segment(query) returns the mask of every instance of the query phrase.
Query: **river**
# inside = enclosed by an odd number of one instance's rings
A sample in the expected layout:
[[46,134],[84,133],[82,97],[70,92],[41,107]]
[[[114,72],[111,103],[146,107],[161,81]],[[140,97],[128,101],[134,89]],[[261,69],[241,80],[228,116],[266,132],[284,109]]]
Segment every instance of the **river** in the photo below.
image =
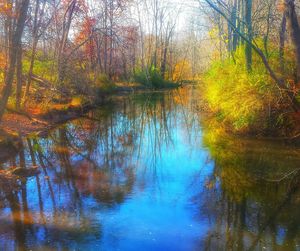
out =
[[299,170],[300,150],[284,143],[235,138],[223,135],[223,129],[204,120],[197,108],[198,93],[187,88],[179,90],[138,94],[116,98],[109,104],[89,112],[83,117],[69,122],[51,131],[45,136],[22,139],[24,150],[1,164],[1,169],[6,170],[12,167],[32,168],[37,167],[39,174],[10,180],[0,179],[0,240],[1,250],[149,250],[300,250],[300,177]]

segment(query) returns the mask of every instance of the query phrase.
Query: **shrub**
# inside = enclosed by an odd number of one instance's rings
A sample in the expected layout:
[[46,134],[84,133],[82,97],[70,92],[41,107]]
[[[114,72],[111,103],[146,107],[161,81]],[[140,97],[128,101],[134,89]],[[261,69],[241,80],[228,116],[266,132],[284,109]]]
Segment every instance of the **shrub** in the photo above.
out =
[[136,70],[134,77],[134,81],[145,86],[159,89],[160,88],[174,87],[178,85],[170,81],[164,80],[162,76],[161,75],[160,71],[153,66],[149,68],[151,69],[145,70]]
[[69,93],[73,95],[80,94],[85,94],[89,93],[89,90],[92,82],[85,70],[83,69],[79,66],[75,64],[74,65],[66,67],[65,75],[63,83],[58,83],[59,86],[60,84],[60,89],[67,93]]
[[[278,108],[279,92],[266,70],[260,59],[257,55],[253,54],[253,69],[251,73],[248,73],[245,68],[244,48],[240,47],[235,54],[235,62],[231,59],[215,62],[211,67],[204,77],[203,96],[207,102],[209,107],[215,114],[219,121],[223,122],[231,127],[235,131],[248,131],[254,129],[267,129],[270,123],[269,119],[270,108]],[[270,55],[269,61],[275,70],[279,70],[278,59],[278,55],[274,51]],[[289,67],[286,71],[291,71]]]
[[100,92],[112,92],[116,87],[115,83],[105,74],[98,74],[95,79],[94,83],[94,87]]

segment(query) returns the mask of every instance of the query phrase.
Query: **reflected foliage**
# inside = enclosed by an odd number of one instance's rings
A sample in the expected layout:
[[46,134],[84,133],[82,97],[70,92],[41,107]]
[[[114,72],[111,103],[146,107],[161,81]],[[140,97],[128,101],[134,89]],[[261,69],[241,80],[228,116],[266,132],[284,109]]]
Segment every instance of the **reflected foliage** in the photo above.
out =
[[[98,214],[107,210],[112,213],[117,211],[120,206],[133,196],[137,180],[137,168],[141,169],[141,175],[138,188],[143,191],[148,174],[155,178],[158,174],[156,169],[157,161],[163,157],[161,148],[165,145],[172,145],[174,140],[170,130],[178,123],[178,110],[182,108],[181,99],[174,99],[172,94],[167,92],[163,93],[146,93],[134,95],[130,98],[116,97],[114,101],[102,108],[91,111],[82,118],[66,124],[52,131],[45,138],[38,138],[20,139],[24,148],[18,155],[1,164],[2,170],[10,170],[16,167],[21,167],[26,170],[36,166],[41,172],[31,177],[20,177],[7,180],[7,177],[1,177],[0,186],[1,203],[0,207],[0,220],[3,227],[0,227],[0,236],[1,246],[10,249],[50,248],[59,249],[67,246],[77,248],[87,247],[97,240],[101,240],[102,232],[102,221]],[[175,92],[176,96],[186,95],[184,89]]]
[[213,250],[226,248],[232,250],[296,250],[299,245],[299,223],[300,215],[299,211],[300,195],[299,187],[300,183],[299,162],[299,149],[287,145],[283,142],[274,142],[251,139],[234,138],[226,134],[222,128],[218,128],[215,122],[205,121],[203,141],[205,146],[209,149],[215,167],[213,173],[206,184],[208,189],[207,201],[204,205],[204,210],[215,223],[207,238],[207,249]]

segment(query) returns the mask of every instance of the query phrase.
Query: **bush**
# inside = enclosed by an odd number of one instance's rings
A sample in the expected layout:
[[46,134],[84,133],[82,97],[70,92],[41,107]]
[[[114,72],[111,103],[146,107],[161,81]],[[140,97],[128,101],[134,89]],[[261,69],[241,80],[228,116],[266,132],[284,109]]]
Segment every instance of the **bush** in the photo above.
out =
[[[204,78],[203,95],[208,104],[209,108],[215,113],[219,121],[229,125],[235,131],[243,131],[267,129],[270,124],[269,117],[271,107],[274,110],[278,109],[279,92],[266,70],[260,59],[257,55],[253,54],[253,69],[251,73],[248,73],[245,68],[244,48],[240,47],[235,54],[235,63],[231,59],[215,62],[206,74]],[[279,62],[277,53],[271,53],[269,60],[274,70],[279,69],[278,62]]]
[[112,92],[116,87],[115,83],[105,74],[100,74],[96,76],[94,83],[94,87],[101,92]]
[[158,88],[163,88],[174,87],[178,86],[178,85],[170,81],[164,80],[159,70],[152,66],[148,71],[144,70],[137,70],[134,76],[134,81],[145,86],[160,89]]
[[75,64],[66,67],[64,81],[63,79],[63,83],[58,83],[59,86],[60,84],[60,89],[67,93],[72,94],[70,95],[83,94],[88,94],[91,86],[91,80],[85,70]]

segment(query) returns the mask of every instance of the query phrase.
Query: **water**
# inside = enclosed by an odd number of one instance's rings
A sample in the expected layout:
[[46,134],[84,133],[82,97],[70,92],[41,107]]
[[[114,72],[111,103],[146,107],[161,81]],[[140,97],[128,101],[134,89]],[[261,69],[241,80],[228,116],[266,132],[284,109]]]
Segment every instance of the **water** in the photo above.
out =
[[1,164],[3,171],[15,166],[29,169],[36,165],[40,174],[17,179],[0,174],[0,242],[1,250],[136,250],[299,250],[300,232],[299,149],[279,143],[240,139],[225,136],[221,128],[200,118],[196,108],[197,94],[188,89],[170,92],[141,94],[118,98],[111,104],[90,112],[82,118],[70,122],[52,131],[44,138],[34,137],[23,139],[24,149],[16,156]]

